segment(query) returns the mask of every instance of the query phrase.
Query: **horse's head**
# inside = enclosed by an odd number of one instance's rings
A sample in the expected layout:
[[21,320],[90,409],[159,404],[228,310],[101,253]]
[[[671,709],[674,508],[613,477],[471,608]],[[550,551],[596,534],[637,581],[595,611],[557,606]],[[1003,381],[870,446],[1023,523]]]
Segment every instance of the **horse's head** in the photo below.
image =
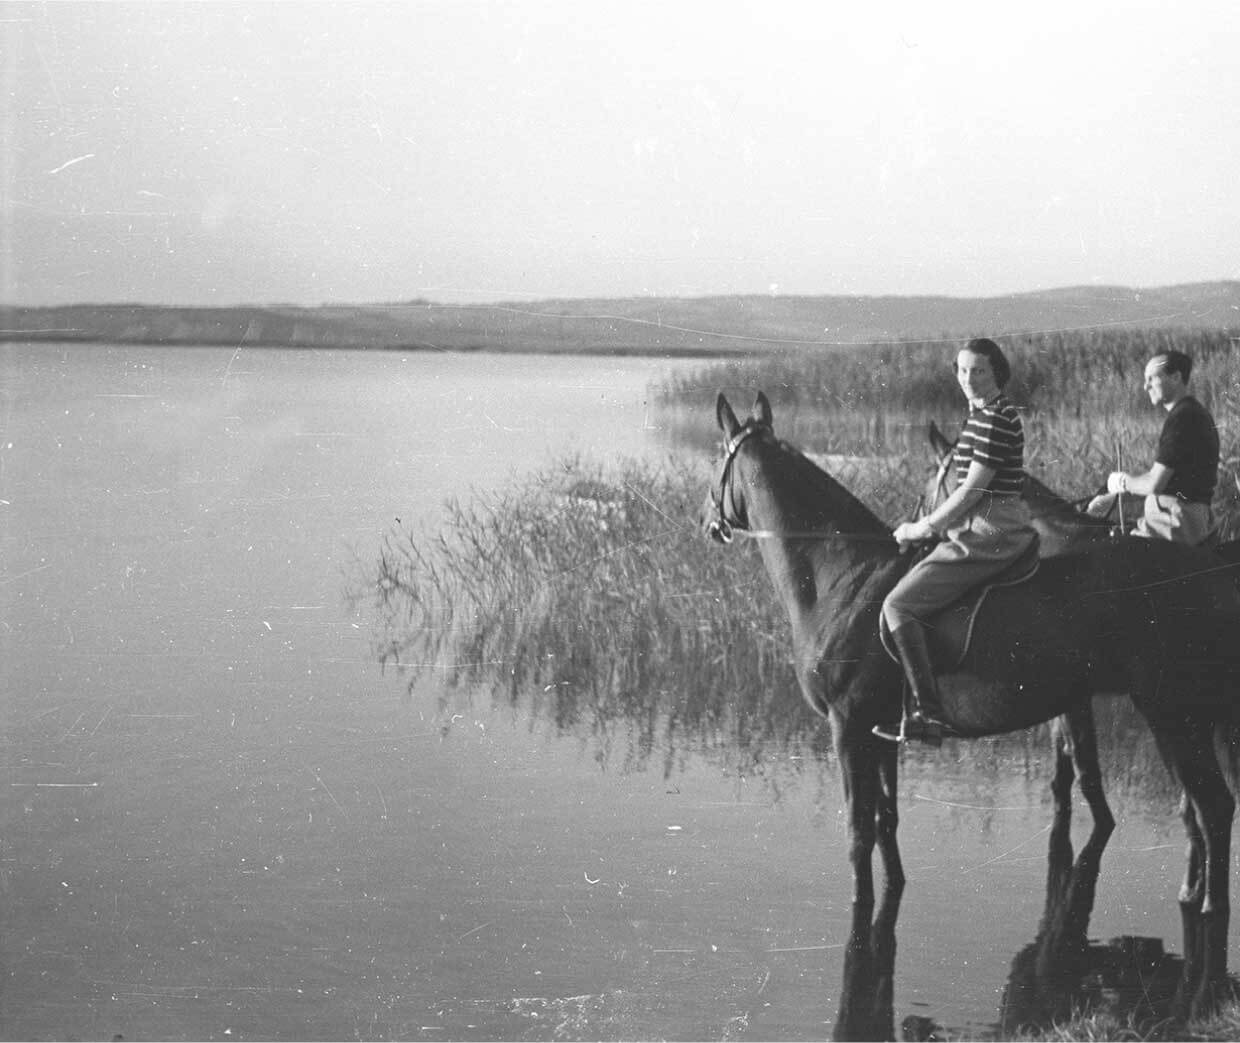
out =
[[716,542],[729,543],[733,529],[746,529],[749,525],[743,490],[738,488],[735,479],[735,461],[742,447],[753,438],[773,438],[773,421],[770,403],[764,393],[759,390],[749,418],[741,423],[722,392],[717,396],[716,417],[725,440],[723,458],[717,480],[712,486],[703,507],[701,522],[704,533]]
[[928,437],[938,462],[934,472],[928,479],[918,512],[919,517],[932,511],[949,496],[956,486],[956,475],[952,463],[954,444],[940,430],[935,422],[931,420],[928,430]]

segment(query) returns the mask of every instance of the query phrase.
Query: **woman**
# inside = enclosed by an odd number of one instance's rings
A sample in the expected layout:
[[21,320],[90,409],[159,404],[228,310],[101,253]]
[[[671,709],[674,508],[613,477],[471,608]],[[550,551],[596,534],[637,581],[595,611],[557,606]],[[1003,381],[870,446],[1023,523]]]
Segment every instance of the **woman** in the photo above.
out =
[[969,341],[956,357],[956,378],[971,407],[955,449],[953,462],[959,483],[949,497],[924,518],[899,525],[892,534],[903,549],[910,544],[942,538],[935,548],[906,574],[884,600],[881,613],[908,678],[910,693],[901,735],[936,745],[953,729],[943,719],[940,699],[927,645],[925,628],[937,612],[1001,571],[1028,550],[1036,537],[1024,499],[1023,430],[1019,415],[1003,393],[1011,372],[1007,359],[994,341],[982,338]]

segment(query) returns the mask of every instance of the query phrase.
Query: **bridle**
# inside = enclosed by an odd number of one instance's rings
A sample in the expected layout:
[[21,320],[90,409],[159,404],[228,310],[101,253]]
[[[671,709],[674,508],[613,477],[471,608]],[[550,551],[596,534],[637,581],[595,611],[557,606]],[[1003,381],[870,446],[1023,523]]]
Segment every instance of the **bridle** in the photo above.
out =
[[[732,541],[734,529],[744,529],[746,524],[738,518],[731,492],[733,464],[742,445],[754,435],[772,433],[771,425],[751,418],[726,444],[717,488],[712,490],[712,501],[717,515],[706,527],[707,535],[725,545]],[[732,505],[731,518],[725,506],[725,498]]]
[[889,534],[860,534],[842,533],[833,528],[785,530],[751,530],[748,521],[738,517],[732,492],[734,462],[742,445],[755,435],[773,436],[773,427],[767,422],[752,417],[726,442],[718,486],[710,491],[715,517],[705,525],[706,534],[716,541],[726,545],[731,543],[736,531],[753,539],[795,539],[816,540],[837,539],[852,542],[877,542],[886,544],[893,542]]

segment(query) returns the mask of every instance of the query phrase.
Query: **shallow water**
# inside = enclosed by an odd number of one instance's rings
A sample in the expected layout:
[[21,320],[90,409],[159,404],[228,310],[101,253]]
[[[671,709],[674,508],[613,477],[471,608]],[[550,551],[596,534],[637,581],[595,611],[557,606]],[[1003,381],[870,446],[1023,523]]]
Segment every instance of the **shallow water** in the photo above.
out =
[[[348,606],[345,589],[393,525],[434,524],[443,496],[502,486],[521,468],[545,467],[567,449],[601,460],[667,451],[658,417],[646,409],[646,383],[668,367],[657,360],[39,346],[0,346],[0,527],[4,738],[0,793],[0,1033],[6,1038],[336,1039],[823,1038],[837,1017],[851,908],[838,783],[819,736],[780,748],[746,774],[693,734],[646,756],[630,722],[553,722],[530,701],[423,686],[406,699],[404,678],[378,669],[366,610]],[[1015,953],[1034,939],[1046,894],[1047,762],[1035,737],[904,755],[901,838],[910,881],[898,919],[894,1012],[931,1017],[959,1035],[990,1032]],[[1152,752],[1117,706],[1103,707],[1109,781],[1120,824],[1104,858],[1090,936],[1150,935],[1177,951],[1182,832]]]

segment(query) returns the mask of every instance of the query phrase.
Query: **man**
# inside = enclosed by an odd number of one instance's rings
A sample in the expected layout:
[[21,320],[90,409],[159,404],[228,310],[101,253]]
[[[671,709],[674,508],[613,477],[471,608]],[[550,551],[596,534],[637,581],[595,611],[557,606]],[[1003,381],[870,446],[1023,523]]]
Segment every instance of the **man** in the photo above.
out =
[[1116,495],[1128,493],[1144,497],[1144,513],[1131,535],[1193,545],[1212,542],[1216,537],[1217,524],[1211,505],[1217,481],[1219,458],[1219,435],[1210,413],[1187,390],[1193,362],[1183,352],[1167,351],[1151,358],[1144,371],[1144,386],[1152,404],[1167,410],[1153,465],[1141,475],[1116,470],[1107,477],[1107,494],[1096,496],[1087,507],[1087,513],[1102,518],[1112,509]]

